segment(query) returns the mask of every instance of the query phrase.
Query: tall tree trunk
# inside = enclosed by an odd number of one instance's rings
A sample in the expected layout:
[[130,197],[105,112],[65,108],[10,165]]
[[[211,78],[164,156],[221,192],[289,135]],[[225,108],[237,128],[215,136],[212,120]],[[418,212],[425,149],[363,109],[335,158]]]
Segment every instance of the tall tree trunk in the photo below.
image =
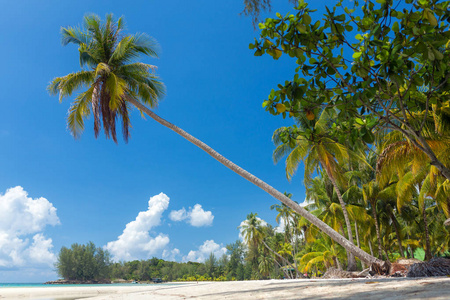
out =
[[[347,261],[348,263],[351,259],[351,253],[347,250],[345,248],[347,259]],[[342,223],[343,222],[339,222],[339,223],[341,230],[343,236],[345,236],[345,232],[344,227]]]
[[372,256],[374,256],[374,254],[371,241],[369,238],[368,242],[370,251]]
[[334,256],[333,259],[335,263],[336,267],[338,270],[342,270],[342,267],[339,260],[337,256]]
[[279,262],[275,259],[274,262],[275,260],[275,262],[278,266],[283,272],[285,275],[285,277],[289,278],[289,274],[288,274],[286,269],[284,268],[283,270],[283,268]]
[[180,128],[158,116],[148,108],[137,100],[130,97],[127,100],[150,117],[162,125],[174,131],[192,143],[206,152],[215,159],[236,173],[262,189],[295,211],[314,225],[343,247],[362,260],[369,264],[378,264],[387,268],[389,267],[385,262],[363,251],[322,221],[286,196],[268,184],[232,162],[201,141],[186,132]]
[[[355,219],[355,232],[357,243],[358,248],[361,248],[360,243],[360,241],[357,222]],[[365,263],[362,261],[361,260],[361,265],[363,270],[366,269]]]
[[[347,232],[349,242],[354,245],[352,232],[351,225],[346,207],[346,205],[343,199],[338,186],[333,176],[329,170],[325,167],[323,166],[326,171],[328,176],[334,187],[336,193],[338,197],[343,213],[345,222],[347,227]],[[350,271],[356,271],[357,267],[355,258],[353,254],[349,252],[348,259],[348,263],[347,270]]]
[[389,261],[389,253],[387,249],[388,248],[383,249],[385,250],[386,260]]
[[[292,265],[289,261],[274,250],[272,249],[266,244],[264,240],[262,240],[263,245],[272,253],[274,254],[283,261],[285,265],[290,266]],[[297,279],[299,277],[299,273],[297,268],[295,268],[296,276]],[[294,257],[294,261],[295,263],[295,259]],[[293,275],[292,278],[294,278]]]
[[426,214],[425,203],[423,205],[422,214],[423,212],[424,225],[426,240],[425,259],[425,260],[429,260],[432,258],[431,251],[430,241],[429,236],[428,223]]
[[376,232],[378,244],[378,255],[379,259],[382,259],[382,247],[381,236],[378,222],[377,217],[376,208],[375,204],[371,202],[372,208],[372,214],[375,222]]
[[397,225],[397,221],[391,209],[390,214],[390,216],[397,236],[398,246],[399,244],[399,250],[402,258],[403,256],[404,258],[405,253],[403,249],[402,242],[402,240],[399,229]]
[[409,139],[430,158],[430,164],[436,167],[446,179],[450,180],[450,169],[448,168],[438,159],[426,140],[419,132],[414,132],[414,130],[412,130],[419,142],[415,142],[412,138]]
[[296,278],[299,278],[299,273],[296,259],[295,259],[297,252],[297,247],[298,241],[297,236],[297,228],[295,225],[293,231],[293,236],[292,253],[294,265],[296,272]]

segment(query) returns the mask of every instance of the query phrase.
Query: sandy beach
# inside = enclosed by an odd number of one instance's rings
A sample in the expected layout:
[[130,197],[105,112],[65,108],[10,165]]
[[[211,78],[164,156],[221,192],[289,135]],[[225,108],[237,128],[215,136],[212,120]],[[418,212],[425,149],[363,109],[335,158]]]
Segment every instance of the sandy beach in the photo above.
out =
[[169,300],[190,299],[450,299],[450,277],[440,277],[438,278],[421,278],[417,279],[401,278],[374,279],[286,280],[249,281],[233,282],[204,282],[194,283],[125,286],[53,287],[19,288],[0,288],[0,299],[25,299],[68,300],[81,299],[104,300],[135,299],[139,300],[150,299],[154,300],[165,299]]

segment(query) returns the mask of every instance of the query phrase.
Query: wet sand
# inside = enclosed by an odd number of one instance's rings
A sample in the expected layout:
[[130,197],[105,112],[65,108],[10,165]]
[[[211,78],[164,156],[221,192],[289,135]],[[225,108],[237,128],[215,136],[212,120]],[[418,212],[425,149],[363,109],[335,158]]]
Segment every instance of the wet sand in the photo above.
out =
[[277,280],[230,282],[199,282],[170,285],[163,284],[130,286],[72,287],[7,288],[0,288],[0,299],[38,299],[67,300],[78,299],[101,300],[129,300],[134,299],[139,300],[150,299],[154,300],[207,299],[343,299],[450,299],[450,277],[436,277],[434,278],[420,278],[416,279],[404,278],[371,279],[287,280]]

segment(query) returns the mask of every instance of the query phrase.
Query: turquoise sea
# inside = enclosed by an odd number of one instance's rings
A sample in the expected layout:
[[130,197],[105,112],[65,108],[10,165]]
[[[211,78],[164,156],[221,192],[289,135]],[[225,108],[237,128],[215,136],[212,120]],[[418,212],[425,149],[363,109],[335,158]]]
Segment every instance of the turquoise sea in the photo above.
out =
[[[106,284],[57,284],[51,285],[53,284],[33,283],[0,283],[0,288],[7,288],[9,287],[14,288],[18,288],[39,287],[46,287],[50,288],[55,287],[62,287],[87,286],[136,286],[136,284],[128,283]],[[168,283],[164,283],[164,285],[172,285],[174,284]],[[146,285],[144,284],[138,284],[141,285]],[[152,284],[147,284],[150,285],[154,285]]]

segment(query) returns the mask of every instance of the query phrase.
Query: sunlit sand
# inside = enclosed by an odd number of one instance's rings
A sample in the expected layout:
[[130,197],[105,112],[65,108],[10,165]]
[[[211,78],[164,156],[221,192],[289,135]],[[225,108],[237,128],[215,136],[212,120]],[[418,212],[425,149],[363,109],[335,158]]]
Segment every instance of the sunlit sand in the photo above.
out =
[[431,299],[449,299],[450,291],[450,278],[446,277],[420,278],[416,279],[404,278],[362,279],[347,279],[287,280],[246,281],[234,282],[193,282],[174,285],[162,284],[128,286],[50,287],[28,288],[0,288],[0,299],[42,299],[63,300],[81,299],[110,300],[119,299],[123,300],[134,299],[140,300],[149,299],[155,300],[164,299],[287,299]]

